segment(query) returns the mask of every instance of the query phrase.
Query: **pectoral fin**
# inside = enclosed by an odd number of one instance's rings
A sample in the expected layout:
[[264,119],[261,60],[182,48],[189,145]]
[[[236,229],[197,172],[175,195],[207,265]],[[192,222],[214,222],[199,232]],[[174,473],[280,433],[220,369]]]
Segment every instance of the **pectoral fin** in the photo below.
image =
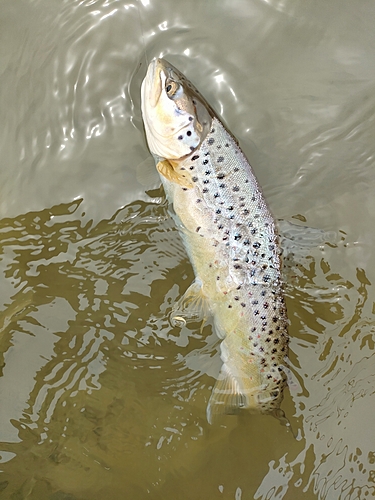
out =
[[177,303],[173,307],[171,315],[171,321],[173,326],[180,326],[181,324],[185,324],[190,321],[200,321],[206,319],[209,315],[209,310],[207,302],[202,290],[202,284],[200,280],[196,279]]
[[156,166],[157,169],[160,174],[170,181],[180,185],[189,189],[193,187],[193,184],[189,176],[185,171],[180,169],[175,170],[174,168],[168,160],[164,160],[159,162]]
[[206,413],[208,422],[211,424],[216,417],[223,414],[235,414],[242,408],[246,406],[246,397],[241,390],[238,382],[230,371],[229,367],[225,364],[223,364],[218,378],[216,382],[209,400]]

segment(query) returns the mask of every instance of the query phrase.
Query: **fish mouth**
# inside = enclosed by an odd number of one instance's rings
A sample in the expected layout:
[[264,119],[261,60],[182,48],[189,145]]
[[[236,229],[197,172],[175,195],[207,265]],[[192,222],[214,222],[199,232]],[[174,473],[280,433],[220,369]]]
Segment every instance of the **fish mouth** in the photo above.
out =
[[152,107],[156,106],[160,97],[164,83],[165,83],[167,70],[167,62],[160,58],[154,58],[149,64],[148,68],[144,82],[144,97],[148,98],[149,103]]

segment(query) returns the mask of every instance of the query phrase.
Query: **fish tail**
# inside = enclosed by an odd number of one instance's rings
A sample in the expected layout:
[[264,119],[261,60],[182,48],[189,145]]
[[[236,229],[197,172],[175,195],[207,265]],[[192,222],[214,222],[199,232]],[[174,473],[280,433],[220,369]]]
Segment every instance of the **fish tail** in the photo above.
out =
[[223,414],[236,414],[242,408],[247,406],[247,400],[246,396],[241,389],[237,379],[232,374],[229,367],[225,364],[223,364],[218,378],[212,391],[208,404],[206,412],[208,422],[212,424],[216,417]]

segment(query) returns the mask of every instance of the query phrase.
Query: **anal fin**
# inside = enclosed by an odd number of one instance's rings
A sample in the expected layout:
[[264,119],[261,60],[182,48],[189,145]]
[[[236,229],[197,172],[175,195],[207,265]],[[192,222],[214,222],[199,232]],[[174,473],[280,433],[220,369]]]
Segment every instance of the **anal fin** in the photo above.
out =
[[208,404],[206,413],[208,422],[211,424],[216,417],[222,414],[235,414],[242,408],[246,406],[246,397],[241,390],[238,382],[231,372],[229,368],[226,364],[223,364],[218,378],[212,391]]

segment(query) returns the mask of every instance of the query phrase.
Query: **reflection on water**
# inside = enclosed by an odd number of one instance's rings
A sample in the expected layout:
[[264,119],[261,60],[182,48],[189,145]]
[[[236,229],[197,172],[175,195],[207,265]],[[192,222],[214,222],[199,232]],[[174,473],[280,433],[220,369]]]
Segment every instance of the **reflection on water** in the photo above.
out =
[[[374,212],[374,66],[367,63],[375,53],[372,5],[356,3],[287,1],[173,2],[102,0],[21,2],[5,0],[2,6],[2,24],[0,110],[3,126],[1,131],[0,266],[0,499],[69,500],[168,498],[352,500],[375,496],[375,446],[371,424],[375,408],[374,331]],[[282,224],[286,286],[291,338],[289,387],[283,405],[297,439],[272,417],[257,415],[229,416],[209,427],[204,413],[219,366],[218,342],[210,326],[171,327],[168,317],[173,305],[192,282],[193,273],[167,210],[163,191],[139,180],[153,177],[139,173],[148,157],[141,121],[139,89],[148,59],[163,54],[186,73],[221,114],[251,160],[275,216],[301,225]]]

